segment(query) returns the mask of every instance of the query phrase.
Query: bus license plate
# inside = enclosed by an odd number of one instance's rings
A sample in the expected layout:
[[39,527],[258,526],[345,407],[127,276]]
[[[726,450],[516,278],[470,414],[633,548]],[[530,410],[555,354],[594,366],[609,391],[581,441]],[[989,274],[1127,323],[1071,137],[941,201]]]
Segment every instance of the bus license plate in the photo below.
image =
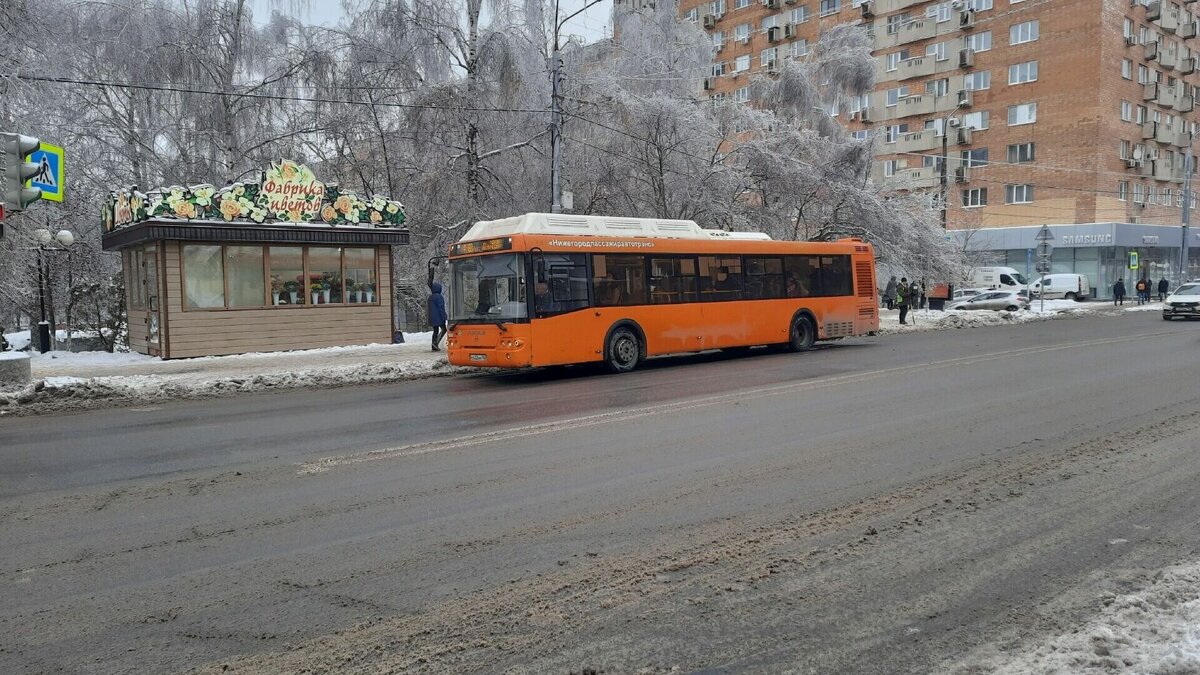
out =
[[470,354],[470,361],[487,361],[487,354]]

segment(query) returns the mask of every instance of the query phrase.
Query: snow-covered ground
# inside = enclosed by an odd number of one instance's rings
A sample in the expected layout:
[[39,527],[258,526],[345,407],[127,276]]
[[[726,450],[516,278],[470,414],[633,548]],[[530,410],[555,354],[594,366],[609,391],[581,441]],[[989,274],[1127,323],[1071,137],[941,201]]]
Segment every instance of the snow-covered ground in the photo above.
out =
[[909,312],[906,325],[899,324],[899,310],[880,310],[880,332],[885,334],[918,332],[998,325],[1005,325],[1066,318],[1111,311],[1111,306],[1103,302],[1082,303],[1071,300],[1046,300],[1043,309],[1041,301],[1035,301],[1029,309],[1015,312],[983,310],[948,310],[944,311],[918,310]]
[[153,404],[172,400],[204,398],[268,390],[335,387],[355,384],[395,382],[475,370],[449,366],[443,353],[430,351],[430,333],[405,334],[406,343],[247,354],[166,361],[136,353],[68,352],[31,353],[33,383],[16,391],[0,392],[0,414],[34,414],[76,409]]
[[1200,672],[1200,564],[1192,563],[1169,568],[1158,574],[1149,586],[1131,594],[1096,598],[1104,607],[1096,618],[1064,635],[1047,637],[1016,652],[1001,653],[993,648],[969,658],[954,672],[1006,675],[1023,675],[1027,673],[1099,674],[1104,673],[1135,673],[1192,674]]

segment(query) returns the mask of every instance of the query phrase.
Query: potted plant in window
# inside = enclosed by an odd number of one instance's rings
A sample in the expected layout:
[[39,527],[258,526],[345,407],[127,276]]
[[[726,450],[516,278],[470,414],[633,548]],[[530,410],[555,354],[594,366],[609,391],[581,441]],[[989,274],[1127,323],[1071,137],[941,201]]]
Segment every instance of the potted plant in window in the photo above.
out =
[[327,274],[322,277],[320,282],[323,300],[326,304],[330,303],[330,297],[332,286],[332,278]]
[[299,281],[291,280],[283,283],[284,291],[288,293],[290,304],[294,305],[298,304],[298,294],[300,287]]
[[321,295],[322,288],[322,283],[318,281],[314,281],[310,286],[312,293],[312,302],[314,305],[319,304]]
[[277,307],[280,303],[280,297],[283,290],[283,282],[278,277],[273,275],[271,281],[273,305]]
[[356,299],[355,283],[353,279],[345,279],[345,286],[346,302],[349,303],[355,301]]
[[374,302],[375,286],[375,282],[368,282],[365,284],[366,300],[369,304]]

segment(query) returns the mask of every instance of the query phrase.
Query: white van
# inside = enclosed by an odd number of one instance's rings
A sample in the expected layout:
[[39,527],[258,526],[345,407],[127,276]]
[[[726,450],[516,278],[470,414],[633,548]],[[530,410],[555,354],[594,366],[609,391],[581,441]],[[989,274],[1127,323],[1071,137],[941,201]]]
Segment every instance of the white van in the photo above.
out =
[[982,267],[973,269],[969,281],[970,286],[1001,290],[1016,291],[1026,289],[1028,283],[1024,276],[1011,267]]
[[1044,289],[1044,297],[1048,299],[1061,298],[1081,301],[1090,295],[1090,284],[1086,275],[1065,273],[1058,273],[1032,279],[1029,288],[1031,297],[1041,297]]

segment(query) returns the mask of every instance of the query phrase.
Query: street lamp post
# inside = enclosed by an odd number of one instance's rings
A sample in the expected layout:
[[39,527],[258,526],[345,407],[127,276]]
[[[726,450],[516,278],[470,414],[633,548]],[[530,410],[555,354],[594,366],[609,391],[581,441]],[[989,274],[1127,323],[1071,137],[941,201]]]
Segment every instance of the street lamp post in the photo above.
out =
[[[68,250],[75,240],[74,234],[66,229],[53,233],[49,229],[37,229],[32,233],[36,244],[40,314],[40,321],[38,327],[39,353],[46,353],[50,347],[50,324],[47,318],[46,295],[49,290],[50,282],[49,263],[45,259],[45,253],[51,244],[57,243],[61,250]],[[68,324],[68,340],[70,344],[71,329]]]
[[1185,176],[1183,192],[1183,200],[1181,224],[1181,241],[1179,283],[1177,287],[1188,281],[1189,247],[1188,236],[1189,232],[1192,167],[1193,162],[1192,147],[1195,135],[1189,134],[1189,141],[1185,158]]
[[948,143],[949,121],[964,105],[960,102],[947,116],[942,119],[942,146],[940,168],[940,175],[941,225],[945,231],[948,227],[947,222],[948,205],[947,196],[947,183]]
[[602,0],[592,0],[577,11],[559,20],[559,4],[556,0],[555,9],[552,52],[551,57],[551,168],[552,213],[561,213],[563,209],[561,183],[562,141],[561,78],[562,59],[560,51],[559,36],[561,28],[567,21],[600,2]]

